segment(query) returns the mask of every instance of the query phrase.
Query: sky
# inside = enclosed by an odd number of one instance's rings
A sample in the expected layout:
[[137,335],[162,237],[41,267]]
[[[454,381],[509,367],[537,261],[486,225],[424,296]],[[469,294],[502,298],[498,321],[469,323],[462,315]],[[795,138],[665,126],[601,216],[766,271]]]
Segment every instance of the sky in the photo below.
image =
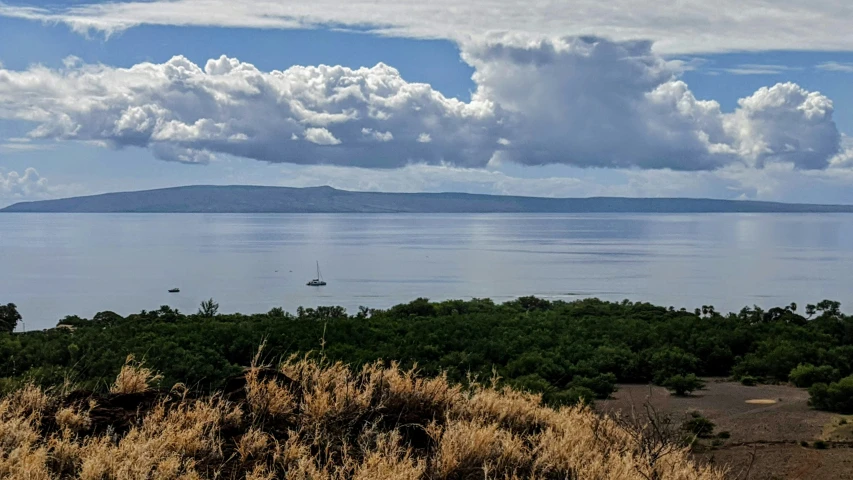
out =
[[0,0],[0,207],[19,201],[196,184],[329,185],[340,189],[401,192],[444,191],[560,197],[617,196],[648,197],[694,197],[853,204],[853,70],[853,5],[835,1],[741,0],[660,2],[647,0],[489,1],[331,0],[167,0],[96,2],[89,0],[32,1]]

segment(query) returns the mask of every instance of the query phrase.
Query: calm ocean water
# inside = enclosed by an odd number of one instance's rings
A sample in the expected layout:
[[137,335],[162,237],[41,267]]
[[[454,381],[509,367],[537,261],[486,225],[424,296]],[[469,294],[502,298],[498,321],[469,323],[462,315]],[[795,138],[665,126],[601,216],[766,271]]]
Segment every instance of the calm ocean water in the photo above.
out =
[[[191,313],[201,301],[213,296],[223,312],[263,312],[277,305],[293,312],[298,306],[341,305],[352,311],[360,305],[383,308],[419,297],[435,299],[486,297],[502,302],[525,294],[567,300],[593,296],[614,300],[629,299],[690,308],[712,303],[718,310],[733,311],[752,304],[768,307],[796,302],[802,305],[828,298],[841,301],[845,312],[853,308],[853,215],[834,214],[564,215],[257,215],[235,214],[1,214],[0,219],[0,302],[18,304],[28,330],[51,327],[66,314],[89,316],[106,309],[126,314],[166,304]],[[313,277],[317,260],[328,286],[308,287],[304,283]],[[181,293],[168,294],[170,287],[180,287]]]

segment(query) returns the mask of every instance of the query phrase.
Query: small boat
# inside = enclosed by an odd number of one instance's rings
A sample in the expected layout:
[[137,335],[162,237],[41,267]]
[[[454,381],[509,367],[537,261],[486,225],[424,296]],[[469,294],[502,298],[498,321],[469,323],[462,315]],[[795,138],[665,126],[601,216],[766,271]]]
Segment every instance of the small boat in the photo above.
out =
[[324,286],[327,284],[326,283],[322,278],[319,267],[319,262],[317,262],[317,273],[316,278],[313,279],[309,281],[306,285],[311,286]]
[[179,293],[180,291],[180,289],[178,288],[173,288],[168,290],[169,293]]

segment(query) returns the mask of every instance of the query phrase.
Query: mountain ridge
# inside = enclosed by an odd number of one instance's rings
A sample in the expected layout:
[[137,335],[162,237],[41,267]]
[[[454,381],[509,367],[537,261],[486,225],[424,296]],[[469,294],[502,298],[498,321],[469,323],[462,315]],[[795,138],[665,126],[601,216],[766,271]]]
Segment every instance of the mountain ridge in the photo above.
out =
[[853,205],[807,204],[698,198],[569,197],[565,198],[514,196],[447,192],[437,193],[412,193],[362,192],[339,190],[328,186],[300,188],[244,185],[191,185],[147,190],[118,192],[40,201],[20,202],[1,209],[0,212],[35,213],[609,213],[853,213]]

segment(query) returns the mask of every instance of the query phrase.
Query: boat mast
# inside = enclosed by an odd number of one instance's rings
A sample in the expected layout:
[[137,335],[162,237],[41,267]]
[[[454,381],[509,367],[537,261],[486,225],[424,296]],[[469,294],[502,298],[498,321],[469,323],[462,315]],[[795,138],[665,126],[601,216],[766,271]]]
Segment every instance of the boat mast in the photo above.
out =
[[319,280],[321,279],[319,266],[319,262],[317,261],[316,260],[317,276],[316,278]]

